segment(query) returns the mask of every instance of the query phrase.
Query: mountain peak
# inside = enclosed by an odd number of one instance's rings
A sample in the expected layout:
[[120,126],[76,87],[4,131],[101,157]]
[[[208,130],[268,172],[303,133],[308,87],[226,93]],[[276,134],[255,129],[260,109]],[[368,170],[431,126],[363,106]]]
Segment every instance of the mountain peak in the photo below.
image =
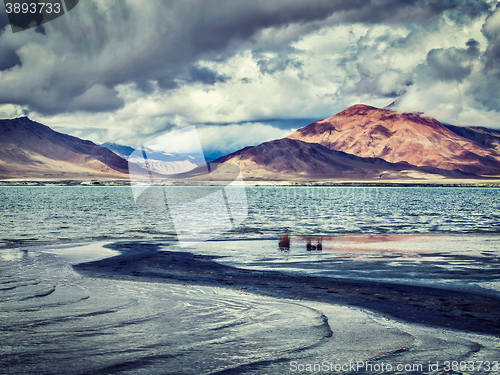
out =
[[406,177],[408,173],[437,176],[437,173],[448,172],[431,169],[420,168],[404,163],[389,163],[379,158],[362,158],[342,152],[329,149],[317,143],[309,143],[288,138],[265,142],[257,146],[245,148],[215,161],[222,164],[216,168],[222,173],[224,165],[231,164],[237,165],[245,179],[294,180],[337,179],[337,178],[348,179],[383,178]]
[[350,107],[329,118],[315,122],[291,134],[288,138],[300,140],[311,143],[318,143],[332,150],[340,151],[366,158],[381,158],[390,163],[406,162],[416,166],[433,167],[448,170],[458,170],[465,173],[483,175],[500,175],[500,155],[494,150],[472,142],[446,127],[434,118],[422,117],[420,113],[402,113],[361,104],[357,104]]
[[350,116],[361,115],[361,116],[369,114],[369,112],[374,111],[386,111],[375,107],[367,105],[361,104],[355,104],[338,113],[336,116]]
[[109,178],[128,178],[128,162],[105,148],[96,145],[92,142],[54,131],[47,126],[31,120],[27,116],[14,119],[0,120],[0,178],[24,177],[33,178],[67,178],[71,176],[78,176],[78,178],[88,178],[98,176]]
[[[41,126],[46,126],[32,120],[27,116],[22,116],[24,117],[19,117],[14,119],[8,120],[14,123],[29,124],[33,124]],[[6,121],[5,119],[4,121]]]

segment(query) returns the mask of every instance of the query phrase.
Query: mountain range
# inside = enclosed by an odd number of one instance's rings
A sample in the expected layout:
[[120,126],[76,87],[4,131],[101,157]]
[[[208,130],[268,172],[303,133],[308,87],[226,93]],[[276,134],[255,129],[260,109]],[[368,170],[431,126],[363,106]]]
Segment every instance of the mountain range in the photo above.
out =
[[245,179],[296,180],[344,179],[409,179],[422,178],[426,179],[491,177],[500,175],[500,131],[479,127],[461,127],[445,125],[434,119],[413,113],[400,113],[385,109],[380,109],[365,105],[355,105],[329,118],[315,122],[298,130],[284,139],[267,142],[253,147],[248,147],[218,159],[213,163],[219,163],[219,169],[228,163],[238,165]]
[[134,163],[138,165],[142,168],[149,168],[149,170],[163,175],[168,175],[177,174],[189,171],[197,167],[198,166],[206,164],[205,158],[164,152],[158,152],[146,147],[142,148],[147,155],[147,166],[143,157],[134,157],[132,153],[136,150],[131,147],[108,142],[101,145],[112,151],[122,158],[127,159],[129,163]]
[[285,138],[263,143],[254,147],[248,147],[218,159],[212,163],[218,164],[215,170],[223,170],[226,164],[233,164],[238,166],[244,179],[271,180],[292,180],[359,179],[390,178],[424,178],[430,174],[446,176],[456,176],[457,173],[430,167],[416,167],[405,162],[393,163],[388,162],[381,158],[366,158],[330,149],[318,143],[310,143],[293,139]]
[[128,162],[106,148],[97,145],[90,141],[82,140],[76,137],[56,132],[49,127],[33,121],[25,117],[9,120],[0,120],[0,178],[70,179],[93,178],[104,178],[113,179],[128,178]]
[[500,175],[500,155],[497,149],[500,133],[482,128],[463,128],[444,125],[435,119],[412,113],[400,113],[363,105],[354,105],[330,118],[315,122],[291,134],[288,138],[322,145],[331,150],[341,151],[361,157],[382,158],[390,163],[404,162],[421,167],[430,167],[476,175]]
[[[288,180],[417,179],[473,178],[484,177],[495,178],[500,176],[500,131],[479,127],[460,127],[442,123],[432,118],[413,113],[402,113],[359,104],[352,106],[329,118],[312,123],[283,138],[244,148],[214,161],[213,172],[228,170],[234,175],[234,165],[238,166],[246,180]],[[53,131],[48,127],[25,118],[0,121],[0,178],[55,178],[62,179],[103,178],[128,178],[128,158],[134,150],[130,147],[109,143],[100,146],[88,141]],[[164,175],[177,174],[168,178],[198,178],[205,173],[203,158],[147,150],[148,166],[144,160],[129,161],[149,170]],[[148,172],[144,170],[144,177],[148,177]]]

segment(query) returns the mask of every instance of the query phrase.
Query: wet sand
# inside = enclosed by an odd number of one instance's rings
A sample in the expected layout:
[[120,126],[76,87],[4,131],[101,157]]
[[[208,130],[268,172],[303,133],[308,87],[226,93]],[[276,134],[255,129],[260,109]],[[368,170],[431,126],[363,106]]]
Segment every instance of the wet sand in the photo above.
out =
[[293,276],[274,271],[259,271],[238,269],[217,263],[214,256],[194,255],[188,252],[158,250],[162,244],[133,242],[108,244],[109,249],[120,251],[120,255],[96,261],[77,264],[73,266],[76,271],[86,277],[110,278],[152,282],[162,282],[228,288],[270,296],[291,299],[361,307],[407,322],[459,330],[500,336],[500,300],[494,297],[458,291],[427,287],[332,278],[307,276]]

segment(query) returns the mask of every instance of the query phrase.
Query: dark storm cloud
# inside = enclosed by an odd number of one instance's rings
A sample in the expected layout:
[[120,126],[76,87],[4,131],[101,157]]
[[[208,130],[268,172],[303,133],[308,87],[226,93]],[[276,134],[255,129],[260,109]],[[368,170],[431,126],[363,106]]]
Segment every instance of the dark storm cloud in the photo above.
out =
[[399,0],[382,0],[378,1],[369,1],[359,5],[355,11],[348,12],[344,21],[353,22],[405,24],[415,22],[429,23],[439,16],[446,12],[447,16],[456,21],[460,22],[472,19],[488,11],[489,7],[487,1],[475,0],[407,0],[403,1]]
[[482,32],[488,41],[488,46],[482,58],[483,64],[483,68],[481,76],[475,81],[473,86],[470,91],[474,96],[476,100],[488,110],[500,111],[500,92],[498,88],[500,87],[500,2],[496,7],[496,12],[490,15],[483,26]]
[[179,87],[179,83],[176,80],[176,74],[169,74],[164,76],[160,76],[154,80],[158,83],[159,87],[164,90],[171,90]]
[[198,23],[194,29],[192,43],[194,48],[199,51],[219,51],[226,47],[230,40],[246,40],[262,29],[295,23],[305,23],[325,19],[335,12],[339,12],[356,9],[369,2],[362,0],[342,0],[338,1],[318,0],[313,0],[305,2],[300,0],[282,1],[255,0],[253,1],[229,1],[201,2],[194,12]]
[[35,28],[35,32],[39,33],[43,35],[47,34],[45,32],[45,27],[44,29],[43,25],[40,25]]
[[471,56],[475,57],[479,56],[480,52],[479,47],[479,42],[472,38],[466,42],[467,49],[467,53]]
[[117,93],[115,89],[100,85],[94,85],[72,101],[71,105],[75,106],[75,109],[92,112],[98,112],[111,111],[122,107],[124,104],[123,100],[117,97]]
[[272,74],[283,71],[290,67],[298,69],[302,66],[302,62],[295,59],[289,57],[285,55],[285,56],[280,55],[272,58],[262,58],[257,61],[257,65],[262,74]]
[[14,50],[8,50],[10,49],[0,47],[0,71],[6,70],[11,68],[17,65],[21,66],[22,65],[21,61],[19,57]]
[[[53,114],[80,110],[89,111],[105,111],[119,108],[123,103],[116,98],[110,98],[114,90],[99,90],[103,105],[91,104],[85,93],[97,84],[109,88],[122,84],[135,82],[137,87],[147,90],[151,87],[149,81],[156,81],[161,89],[175,89],[188,73],[191,78],[184,81],[211,84],[224,81],[226,77],[196,66],[201,58],[226,58],[238,49],[238,43],[230,47],[233,41],[244,41],[263,28],[282,25],[293,22],[307,22],[326,18],[335,10],[355,6],[324,1],[276,3],[260,1],[248,2],[158,2],[146,7],[142,4],[135,7],[122,1],[109,1],[104,10],[92,2],[80,4],[77,10],[45,25],[46,34],[33,39],[54,61],[53,66],[44,66],[44,56],[20,55],[22,60],[41,60],[37,66],[30,66],[30,74],[19,74],[17,78],[26,81],[0,87],[0,102],[24,105],[43,114]],[[36,73],[33,69],[40,69],[40,82],[29,81]],[[8,68],[14,66],[11,57],[3,66]],[[18,49],[25,47],[20,35]]]
[[472,71],[472,63],[479,55],[478,42],[471,38],[466,44],[468,48],[464,49],[460,49],[454,47],[446,49],[433,49],[427,54],[426,65],[422,67],[421,75],[423,74],[427,75],[429,79],[436,80],[450,81],[454,80],[460,82],[468,76]]
[[467,0],[469,1],[457,0],[434,0],[428,2],[430,9],[435,13],[441,13],[445,11],[448,11],[447,15],[453,20],[459,22],[468,21],[481,15],[488,11],[490,7],[487,2],[483,1]]
[[[45,34],[30,30],[19,33],[8,42],[15,47],[2,66],[12,73],[12,82],[0,86],[0,103],[20,104],[43,114],[54,114],[77,111],[99,112],[116,110],[125,104],[118,96],[117,85],[132,83],[143,92],[151,92],[153,82],[165,91],[175,89],[182,85],[197,82],[209,85],[225,81],[229,78],[198,65],[201,60],[224,61],[242,48],[268,49],[275,53],[276,46],[256,46],[258,32],[267,28],[284,26],[292,24],[309,25],[308,32],[328,24],[355,22],[378,23],[396,23],[421,22],[426,23],[445,12],[456,19],[472,18],[488,10],[486,2],[478,0],[337,0],[304,0],[277,1],[265,0],[243,1],[198,1],[185,2],[150,2],[132,5],[122,1],[107,1],[102,4],[82,1],[74,11],[44,25]],[[258,63],[262,73],[273,74],[289,67],[299,68],[300,64],[287,51],[274,58],[261,58]],[[435,69],[441,69],[441,64],[447,64],[446,56],[437,56]],[[5,20],[4,8],[0,13],[0,28]],[[489,46],[489,54],[496,55],[499,51]],[[0,49],[8,43],[4,39],[0,39]],[[27,42],[25,33],[30,33],[32,40]],[[324,21],[333,15],[329,22]]]
[[7,15],[8,14],[1,10],[0,11],[0,35],[6,30],[9,25],[9,20]]
[[190,76],[190,82],[198,82],[209,85],[213,85],[217,82],[225,82],[228,78],[227,76],[221,75],[210,69],[205,67],[192,66],[189,72]]

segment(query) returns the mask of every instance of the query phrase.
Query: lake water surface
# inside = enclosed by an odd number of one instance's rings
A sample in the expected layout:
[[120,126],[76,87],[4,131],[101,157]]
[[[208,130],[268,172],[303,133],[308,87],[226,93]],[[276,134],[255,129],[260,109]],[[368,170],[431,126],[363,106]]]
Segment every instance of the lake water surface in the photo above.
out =
[[[353,234],[439,234],[500,233],[500,189],[476,188],[386,188],[322,187],[247,187],[248,217],[235,229],[224,234],[224,238],[234,239],[275,237],[289,230],[291,234],[333,236]],[[17,187],[0,187],[0,212],[3,222],[0,232],[0,240],[2,245],[111,239],[171,239],[177,237],[169,211],[146,211],[136,208],[131,187],[67,187],[61,186],[39,187]],[[167,187],[173,195],[186,196],[200,188],[194,187]]]
[[[305,274],[434,286],[500,296],[500,189],[449,188],[255,187],[245,188],[249,215],[239,226],[217,238],[182,249],[176,245],[176,230],[169,211],[144,211],[136,207],[130,187],[0,187],[0,213],[3,223],[0,229],[0,320],[0,373],[27,374],[176,374],[226,373],[271,374],[296,373],[289,362],[303,363],[365,361],[429,365],[429,361],[464,360],[499,361],[500,340],[493,337],[406,324],[372,313],[348,307],[262,297],[224,289],[83,277],[73,271],[71,264],[112,256],[116,253],[103,246],[122,241],[150,242],[166,244],[164,249],[223,256],[216,261],[240,268],[281,271],[290,275]],[[172,196],[196,195],[196,188],[168,187]],[[278,239],[286,230],[292,237],[288,251],[278,249]],[[322,251],[307,251],[307,236],[322,243]],[[208,231],[217,217],[215,213],[204,221]]]

